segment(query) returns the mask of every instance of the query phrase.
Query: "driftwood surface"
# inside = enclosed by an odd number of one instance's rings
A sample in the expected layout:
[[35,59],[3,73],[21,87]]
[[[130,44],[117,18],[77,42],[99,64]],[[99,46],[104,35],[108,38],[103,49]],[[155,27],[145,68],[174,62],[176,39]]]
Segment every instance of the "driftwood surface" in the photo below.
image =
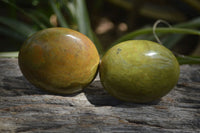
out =
[[179,81],[176,87],[167,95],[162,98],[158,101],[148,104],[136,104],[119,101],[112,97],[104,91],[98,77],[93,82],[93,83],[82,92],[72,96],[65,96],[52,94],[39,89],[30,84],[22,75],[18,66],[17,59],[1,58],[0,61],[0,133],[15,132],[37,132],[46,133],[53,132],[57,133],[62,132],[70,133],[73,132],[78,133],[82,132],[89,133],[125,132],[132,133],[139,133],[143,132],[154,133],[160,132],[165,133],[185,133],[200,132],[200,65],[181,65],[181,72]]

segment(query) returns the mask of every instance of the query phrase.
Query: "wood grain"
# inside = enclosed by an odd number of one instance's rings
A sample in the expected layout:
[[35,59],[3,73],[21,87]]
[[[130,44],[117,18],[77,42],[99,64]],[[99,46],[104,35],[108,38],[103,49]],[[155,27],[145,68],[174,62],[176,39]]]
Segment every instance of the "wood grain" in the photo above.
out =
[[112,97],[104,91],[98,77],[95,80],[95,81],[82,92],[77,94],[68,96],[51,94],[33,86],[22,76],[18,66],[17,59],[1,58],[0,61],[0,132],[4,133],[15,132],[27,132],[25,133],[38,132],[46,133],[55,132],[55,133],[62,132],[73,132],[77,133],[81,132],[90,133],[102,133],[100,132],[108,133],[112,132],[117,133],[121,132],[134,133],[144,133],[148,132],[155,133],[183,133],[200,132],[200,65],[185,65],[181,66],[181,72],[179,81],[176,87],[167,95],[158,101],[147,104],[134,104],[120,101]]

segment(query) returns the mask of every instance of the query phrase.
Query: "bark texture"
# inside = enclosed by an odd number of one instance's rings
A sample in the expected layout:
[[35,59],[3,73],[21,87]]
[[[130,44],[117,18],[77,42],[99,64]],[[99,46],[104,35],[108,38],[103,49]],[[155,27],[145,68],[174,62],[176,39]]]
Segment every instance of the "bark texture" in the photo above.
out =
[[141,133],[145,132],[158,133],[183,133],[200,132],[200,65],[185,65],[181,66],[181,72],[179,81],[176,87],[167,95],[158,101],[148,104],[134,104],[120,101],[112,97],[104,91],[98,76],[91,85],[86,88],[83,92],[73,95],[68,96],[62,95],[57,95],[46,92],[39,89],[30,84],[22,75],[18,66],[17,59],[0,58],[0,132],[4,133],[9,132],[24,132],[28,133],[33,132],[37,132],[48,133],[52,132],[59,133],[57,132],[94,133],[100,133],[102,132],[107,133],[114,132]]

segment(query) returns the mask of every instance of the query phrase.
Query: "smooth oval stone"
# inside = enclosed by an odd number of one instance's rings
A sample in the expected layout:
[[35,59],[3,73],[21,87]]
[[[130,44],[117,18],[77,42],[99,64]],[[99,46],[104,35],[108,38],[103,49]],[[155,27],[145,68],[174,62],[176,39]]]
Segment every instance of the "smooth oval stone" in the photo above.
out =
[[143,40],[132,40],[130,41],[126,41],[116,45],[107,51],[103,57],[101,61],[100,68],[100,78],[103,85],[105,89],[109,93],[115,97],[124,101],[134,102],[139,103],[144,103],[151,102],[160,98],[168,93],[176,84],[179,78],[180,69],[176,58],[170,50],[159,44],[151,41]]
[[89,38],[82,34],[76,31],[70,29],[64,28],[51,28],[43,30],[36,33],[27,39],[20,50],[19,55],[19,65],[21,70],[23,74],[31,83],[37,87],[54,93],[65,94],[70,94],[75,93],[80,91],[88,85],[94,78],[97,72],[98,67],[99,63],[99,55],[95,46]]

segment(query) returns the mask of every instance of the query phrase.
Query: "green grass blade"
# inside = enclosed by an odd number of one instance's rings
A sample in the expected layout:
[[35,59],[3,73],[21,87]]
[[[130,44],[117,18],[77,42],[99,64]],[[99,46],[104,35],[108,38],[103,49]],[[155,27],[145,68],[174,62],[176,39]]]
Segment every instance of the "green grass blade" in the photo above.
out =
[[103,56],[105,52],[99,40],[95,34],[93,34],[93,38],[94,40],[93,41],[100,55],[101,58]]
[[[170,49],[179,41],[186,35],[179,34],[177,35],[176,33],[175,35],[171,35],[167,37],[162,41],[165,46]],[[200,17],[198,17],[194,19],[187,22],[181,23],[173,26],[176,28],[199,28],[200,26]]]
[[59,22],[62,27],[64,27],[68,28],[69,27],[62,14],[60,10],[61,9],[56,6],[57,3],[53,0],[49,0],[51,6],[54,12],[57,16]]
[[30,13],[33,15],[31,16],[36,16],[39,20],[40,18],[40,21],[44,22],[45,25],[49,27],[50,27],[54,26],[50,23],[49,18],[50,17],[45,14],[44,13],[42,10],[32,10]]
[[76,11],[77,17],[78,27],[80,32],[86,35],[92,39],[93,39],[90,33],[89,34],[90,30],[88,29],[91,29],[90,24],[89,18],[86,7],[84,0],[76,0]]
[[11,6],[22,13],[26,16],[33,20],[41,29],[43,29],[47,28],[44,24],[39,21],[36,17],[29,13],[26,12],[28,11],[24,11],[24,10],[13,3],[7,0],[2,0],[2,2],[9,4]]
[[178,56],[177,59],[180,65],[187,64],[200,64],[200,57],[184,56]]
[[68,1],[64,3],[63,2],[64,10],[66,13],[67,13],[72,24],[77,24],[77,18],[76,9],[76,5],[75,1]]
[[19,20],[4,17],[0,17],[0,24],[1,22],[4,26],[5,25],[10,28],[16,31],[22,35],[26,37],[27,37],[35,32],[37,32],[29,26],[22,22],[18,21]]
[[27,37],[28,36],[21,35],[14,31],[10,29],[2,27],[0,27],[0,33],[4,34],[5,35],[16,39],[20,41],[24,41]]
[[174,47],[173,46],[179,42],[185,35],[181,34],[172,34],[174,35],[170,35],[166,37],[162,40],[162,44],[166,47],[170,49]]
[[17,58],[18,56],[18,52],[0,52],[0,58]]
[[[156,40],[152,38],[155,38],[152,33],[153,31],[153,29],[149,28],[142,28],[144,29],[140,29],[136,31],[129,33],[124,36],[123,36],[115,42],[112,45],[112,46],[122,41],[128,40],[136,38],[140,38],[138,37],[146,35],[148,34],[149,35],[145,38],[148,38],[150,40]],[[196,18],[190,21],[178,24],[173,26],[175,28],[182,28],[186,29],[191,28],[189,29],[194,28],[199,28],[200,26],[200,17]],[[164,39],[163,43],[166,47],[171,48],[180,40],[181,40],[182,37],[184,37],[184,35],[171,35],[168,37],[165,38],[167,39]],[[163,36],[163,34],[157,31],[158,28],[156,28],[156,34],[159,36]],[[170,32],[167,33],[174,33],[170,31]],[[178,38],[174,37],[177,36]],[[174,39],[176,40],[171,40]],[[164,34],[166,34],[165,32]],[[179,34],[181,34],[180,32]],[[182,34],[184,34],[183,32]]]
[[173,27],[184,28],[196,28],[200,27],[200,17],[196,18],[190,21],[178,24]]
[[101,56],[103,54],[103,50],[102,46],[96,36],[93,32],[91,27],[90,22],[89,16],[87,11],[86,4],[84,0],[76,0],[76,9],[77,19],[78,27],[79,31],[89,37],[95,44]]
[[[157,28],[156,31],[156,33],[161,33],[165,34],[170,33],[185,34],[187,34],[200,35],[200,31],[191,29],[181,28]],[[145,34],[153,34],[153,29],[151,28],[143,28],[145,29],[140,29],[133,32],[131,32],[125,35],[120,38],[115,42],[112,45],[112,46],[123,41],[134,39],[137,36]]]

